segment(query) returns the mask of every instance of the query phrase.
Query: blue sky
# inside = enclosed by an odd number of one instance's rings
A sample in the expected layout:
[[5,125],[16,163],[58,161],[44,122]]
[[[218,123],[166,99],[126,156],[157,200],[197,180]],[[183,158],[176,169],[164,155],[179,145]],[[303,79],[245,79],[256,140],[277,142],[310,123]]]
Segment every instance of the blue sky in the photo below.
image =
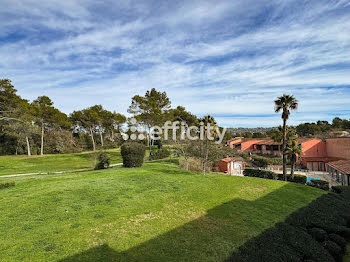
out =
[[291,0],[189,1],[151,1],[29,0],[0,0],[0,17],[0,78],[10,78],[23,98],[33,99],[40,95],[48,95],[54,100],[55,106],[67,113],[96,104],[101,104],[108,109],[125,113],[134,94],[143,94],[152,87],[167,92],[174,106],[182,105],[199,116],[207,114],[214,115],[222,126],[272,126],[280,123],[280,116],[273,113],[273,100],[283,93],[293,94],[300,102],[299,110],[291,116],[291,124],[308,121],[331,120],[335,115],[350,119],[350,0],[321,0],[307,1]]

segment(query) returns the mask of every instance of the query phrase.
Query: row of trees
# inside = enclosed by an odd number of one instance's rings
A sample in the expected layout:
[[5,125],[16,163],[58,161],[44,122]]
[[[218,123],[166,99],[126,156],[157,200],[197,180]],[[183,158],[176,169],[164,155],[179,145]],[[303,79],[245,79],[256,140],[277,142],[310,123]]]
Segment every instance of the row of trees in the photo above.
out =
[[[27,153],[28,155],[35,154],[76,152],[86,149],[96,150],[98,146],[105,147],[110,145],[115,146],[125,141],[121,138],[121,132],[126,125],[132,125],[124,115],[104,109],[100,104],[82,110],[74,111],[68,115],[55,108],[51,99],[46,96],[41,96],[31,102],[20,97],[9,79],[1,79],[0,84],[1,95],[0,100],[0,136],[1,154]],[[162,142],[153,140],[151,126],[162,125],[166,121],[178,121],[185,124],[187,129],[190,126],[198,126],[201,121],[205,124],[209,123],[213,126],[217,126],[214,118],[210,116],[199,118],[189,112],[182,106],[171,108],[171,102],[166,93],[153,89],[146,92],[144,96],[136,95],[132,98],[128,111],[137,121],[137,132],[144,134],[147,139],[141,142],[147,144],[152,155],[152,146],[156,143],[160,146]],[[177,131],[177,136],[174,140],[170,129],[168,144],[173,143],[179,154],[188,159],[189,155],[200,159],[204,171],[206,166],[218,156],[219,146],[204,136],[204,140],[191,142],[187,138],[179,139],[184,135]],[[214,138],[218,134],[212,134]]]
[[[96,105],[86,109],[74,112],[69,116],[54,107],[52,100],[46,96],[40,96],[32,102],[21,98],[9,79],[0,79],[0,143],[1,147],[0,154],[9,154],[26,153],[30,155],[34,152],[42,155],[46,152],[53,153],[58,153],[79,151],[89,149],[91,143],[93,150],[96,150],[96,135],[100,136],[99,142],[103,147],[106,140],[114,142],[117,134],[121,125],[126,121],[126,117],[120,114],[106,110],[100,105]],[[91,142],[86,141],[89,136],[91,138]]]
[[[320,137],[320,138],[333,136],[333,132],[337,131],[341,131],[350,130],[350,120],[344,119],[338,118],[340,117],[335,117],[330,124],[328,121],[320,121],[308,123],[302,123],[296,126],[294,126],[296,134],[300,137]],[[249,138],[260,138],[271,137],[275,130],[273,129],[264,133],[258,132],[251,132],[235,133],[234,136],[239,136]]]

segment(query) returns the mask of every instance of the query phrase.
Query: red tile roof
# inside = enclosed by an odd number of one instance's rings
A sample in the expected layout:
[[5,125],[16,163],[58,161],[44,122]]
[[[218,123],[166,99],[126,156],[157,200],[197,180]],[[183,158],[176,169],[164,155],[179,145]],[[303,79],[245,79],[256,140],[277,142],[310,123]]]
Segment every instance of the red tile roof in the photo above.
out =
[[[240,144],[244,142],[251,141],[256,141],[255,144],[262,145],[280,145],[283,143],[274,141],[273,139],[268,137],[266,138],[246,138],[238,137],[228,141],[228,143],[232,145],[235,144]],[[315,139],[316,138],[298,138],[297,141],[299,143],[303,143],[307,141]]]
[[339,160],[337,161],[326,164],[333,168],[344,174],[350,175],[350,160]]
[[228,157],[220,160],[224,162],[238,161],[242,161],[245,160],[241,157]]
[[340,158],[334,157],[306,157],[302,155],[301,158],[307,162],[330,162],[334,161],[341,160]]

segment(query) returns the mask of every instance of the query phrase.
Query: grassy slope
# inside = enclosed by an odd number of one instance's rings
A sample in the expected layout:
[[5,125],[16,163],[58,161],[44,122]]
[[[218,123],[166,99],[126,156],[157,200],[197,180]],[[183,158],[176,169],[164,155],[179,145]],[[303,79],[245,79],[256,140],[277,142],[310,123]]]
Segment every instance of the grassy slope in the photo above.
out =
[[[59,171],[66,171],[79,169],[84,168],[90,168],[93,166],[92,155],[91,151],[86,153],[70,154],[45,155],[43,156],[0,156],[0,175],[16,174],[29,173],[50,172]],[[108,150],[106,151],[110,157],[112,164],[117,163],[121,163],[122,161],[119,149],[114,149],[112,150]]]
[[1,179],[1,181],[16,181],[16,187],[0,190],[0,252],[2,261],[78,261],[219,261],[225,259],[234,249],[276,222],[282,220],[290,213],[323,194],[320,190],[300,185],[276,181],[244,177],[231,177],[217,174],[204,176],[179,170],[174,164],[160,163],[146,163],[144,167],[135,169],[115,168],[109,170],[60,175],[44,175],[11,179]]

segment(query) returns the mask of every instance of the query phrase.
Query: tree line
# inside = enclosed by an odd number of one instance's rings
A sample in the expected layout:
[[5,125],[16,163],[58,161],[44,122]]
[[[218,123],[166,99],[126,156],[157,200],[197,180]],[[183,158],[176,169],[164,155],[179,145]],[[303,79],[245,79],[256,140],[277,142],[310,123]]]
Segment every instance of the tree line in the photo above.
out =
[[[79,152],[85,150],[96,149],[97,142],[100,146],[112,146],[118,138],[119,129],[122,124],[126,122],[126,117],[119,113],[109,111],[105,109],[100,105],[96,105],[83,110],[75,111],[68,116],[55,107],[53,102],[48,96],[40,96],[31,102],[20,97],[9,79],[0,79],[0,154],[25,154],[30,155],[34,154]],[[98,142],[96,138],[99,137]]]

